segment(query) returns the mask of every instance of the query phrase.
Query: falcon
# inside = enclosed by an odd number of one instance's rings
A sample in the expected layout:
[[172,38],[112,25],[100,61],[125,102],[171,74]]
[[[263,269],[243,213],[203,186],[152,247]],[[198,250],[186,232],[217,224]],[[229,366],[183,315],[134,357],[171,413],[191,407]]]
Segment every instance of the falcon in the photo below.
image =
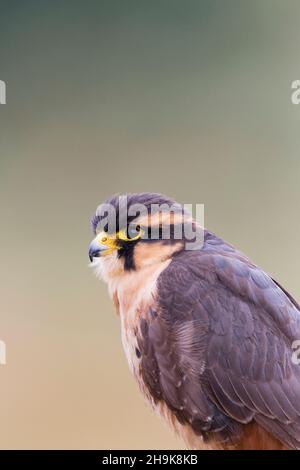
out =
[[[201,227],[185,209],[171,198],[155,193],[126,194],[126,206],[116,194],[99,206],[92,220],[95,237],[89,248],[89,256],[96,275],[106,282],[120,320],[123,347],[131,370],[137,381],[141,391],[156,412],[162,416],[190,449],[300,449],[300,366],[295,359],[293,344],[300,339],[300,306],[284,288],[238,250],[210,231]],[[203,238],[201,246],[187,250],[187,238],[183,229],[188,223],[195,231],[202,230]],[[144,210],[133,210],[138,206]]]

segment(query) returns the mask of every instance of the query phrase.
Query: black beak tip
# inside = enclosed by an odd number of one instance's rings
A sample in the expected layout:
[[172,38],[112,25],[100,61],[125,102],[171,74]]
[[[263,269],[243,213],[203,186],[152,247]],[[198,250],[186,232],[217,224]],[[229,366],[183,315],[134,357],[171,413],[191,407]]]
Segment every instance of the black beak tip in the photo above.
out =
[[92,260],[96,257],[100,257],[101,255],[101,250],[99,249],[91,249],[89,252],[89,258],[92,263],[94,261]]

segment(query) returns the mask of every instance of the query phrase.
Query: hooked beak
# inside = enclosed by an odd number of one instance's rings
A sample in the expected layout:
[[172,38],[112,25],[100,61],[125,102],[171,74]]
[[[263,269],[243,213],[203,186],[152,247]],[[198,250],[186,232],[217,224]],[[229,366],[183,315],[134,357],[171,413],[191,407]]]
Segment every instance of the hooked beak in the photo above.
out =
[[107,251],[105,250],[109,247],[105,247],[104,245],[99,245],[95,238],[91,243],[89,247],[89,258],[91,262],[93,262],[93,258],[96,257],[100,257],[102,252]]
[[117,244],[116,246],[115,240],[111,239],[106,235],[101,233],[101,234],[97,235],[91,243],[89,247],[89,258],[91,262],[93,262],[93,258],[99,257],[110,253],[116,249],[117,249]]

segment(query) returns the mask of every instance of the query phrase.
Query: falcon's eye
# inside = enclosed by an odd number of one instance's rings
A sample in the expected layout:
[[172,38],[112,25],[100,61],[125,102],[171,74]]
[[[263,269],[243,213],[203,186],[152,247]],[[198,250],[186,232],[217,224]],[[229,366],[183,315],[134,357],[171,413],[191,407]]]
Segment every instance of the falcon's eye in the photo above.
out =
[[137,225],[131,224],[133,225],[129,225],[127,229],[121,230],[118,234],[119,239],[123,240],[124,241],[133,241],[138,240],[142,236],[144,232],[139,225]]
[[141,231],[141,227],[138,225],[136,226],[129,226],[127,231],[127,235],[129,239],[134,239],[139,236]]

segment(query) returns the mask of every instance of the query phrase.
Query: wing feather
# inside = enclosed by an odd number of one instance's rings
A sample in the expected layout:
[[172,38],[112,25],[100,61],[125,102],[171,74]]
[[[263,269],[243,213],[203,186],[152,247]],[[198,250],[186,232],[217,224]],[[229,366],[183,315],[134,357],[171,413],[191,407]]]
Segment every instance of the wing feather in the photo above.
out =
[[[164,400],[175,412],[180,422],[187,422],[204,435],[222,431],[223,438],[236,439],[241,430],[240,425],[255,421],[290,447],[300,449],[300,367],[292,363],[292,341],[300,338],[300,319],[299,306],[293,298],[265,273],[253,264],[243,255],[210,234],[206,238],[204,248],[198,252],[183,252],[175,257],[169,266],[161,275],[158,282],[157,317],[148,316],[146,320],[149,331],[150,353],[142,355],[141,372],[148,387],[153,387],[156,398]],[[146,342],[146,334],[142,332],[140,343]]]

